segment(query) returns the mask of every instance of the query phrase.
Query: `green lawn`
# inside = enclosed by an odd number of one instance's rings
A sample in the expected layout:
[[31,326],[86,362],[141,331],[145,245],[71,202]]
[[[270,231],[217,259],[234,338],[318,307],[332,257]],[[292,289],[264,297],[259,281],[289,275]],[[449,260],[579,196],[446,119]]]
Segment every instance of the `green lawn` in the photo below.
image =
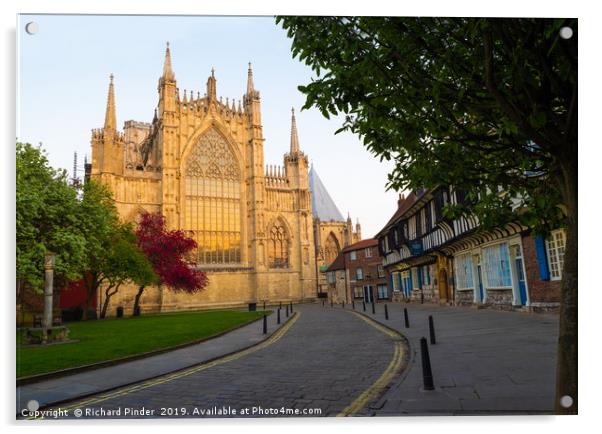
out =
[[208,337],[252,321],[262,316],[264,312],[224,311],[204,311],[167,314],[147,315],[131,318],[99,320],[68,323],[71,338],[80,342],[42,347],[17,348],[17,378],[114,359],[171,347]]

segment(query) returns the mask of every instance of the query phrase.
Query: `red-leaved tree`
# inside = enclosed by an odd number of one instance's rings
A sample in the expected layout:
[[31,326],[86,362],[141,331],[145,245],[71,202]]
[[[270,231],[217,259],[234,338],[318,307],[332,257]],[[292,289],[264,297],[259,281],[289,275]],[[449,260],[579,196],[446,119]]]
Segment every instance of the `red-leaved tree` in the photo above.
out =
[[[205,272],[193,269],[184,261],[185,255],[197,247],[197,243],[186,235],[184,231],[178,230],[167,230],[164,216],[159,213],[142,213],[136,232],[139,246],[152,264],[155,272],[159,278],[159,285],[164,285],[174,291],[181,291],[189,293],[194,293],[202,290],[208,285],[208,279]],[[146,286],[141,284],[135,297],[134,310],[134,315],[139,315],[139,305],[140,299]]]

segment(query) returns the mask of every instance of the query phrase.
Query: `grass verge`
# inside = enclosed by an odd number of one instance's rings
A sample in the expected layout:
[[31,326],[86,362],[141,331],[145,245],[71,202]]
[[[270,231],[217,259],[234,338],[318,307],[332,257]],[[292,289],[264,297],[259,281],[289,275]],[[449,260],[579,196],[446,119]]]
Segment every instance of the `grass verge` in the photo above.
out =
[[262,316],[264,312],[224,311],[205,311],[201,312],[183,312],[170,314],[144,315],[139,317],[76,322],[66,324],[70,330],[70,338],[79,342],[41,347],[17,348],[17,378],[56,371],[135,355],[147,352],[165,349],[210,337],[250,322]]

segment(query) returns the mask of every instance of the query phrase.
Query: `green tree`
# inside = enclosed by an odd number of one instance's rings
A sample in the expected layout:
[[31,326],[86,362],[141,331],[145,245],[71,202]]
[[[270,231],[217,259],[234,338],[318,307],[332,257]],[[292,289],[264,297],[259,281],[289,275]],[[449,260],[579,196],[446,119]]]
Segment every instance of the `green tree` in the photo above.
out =
[[84,275],[84,285],[86,289],[86,299],[84,313],[84,319],[88,319],[88,313],[91,307],[93,299],[103,285],[110,283],[106,272],[109,268],[109,259],[116,236],[120,228],[119,217],[111,193],[106,186],[90,180],[84,184],[78,215],[81,228],[86,237],[86,263]]
[[56,170],[50,167],[46,156],[42,149],[29,144],[16,142],[16,273],[18,290],[25,284],[38,293],[43,293],[44,267],[44,256],[47,251],[56,252],[55,275],[57,285],[79,278],[86,262],[86,239],[79,226],[79,204],[76,191],[69,186],[65,171]]
[[[560,328],[558,350],[556,412],[577,413],[577,19],[384,18],[368,17],[277,17],[276,22],[281,24],[292,40],[292,54],[312,68],[316,75],[312,82],[299,88],[307,97],[304,108],[317,107],[325,117],[344,115],[342,129],[358,134],[370,151],[381,158],[395,161],[395,168],[389,175],[389,187],[398,190],[449,184],[465,190],[473,206],[446,210],[450,213],[475,212],[485,227],[516,219],[543,233],[557,225],[567,226],[567,238],[561,295]],[[561,408],[558,397],[570,395],[575,403],[570,409]],[[560,38],[560,28],[568,25],[574,33],[569,39]]]
[[137,245],[137,239],[131,224],[121,224],[114,235],[107,256],[106,265],[102,273],[106,278],[106,284],[104,288],[104,298],[100,316],[101,318],[105,318],[111,297],[118,292],[121,285],[130,282],[137,284],[139,286],[147,286],[158,282],[158,279],[154,271],[151,263]]

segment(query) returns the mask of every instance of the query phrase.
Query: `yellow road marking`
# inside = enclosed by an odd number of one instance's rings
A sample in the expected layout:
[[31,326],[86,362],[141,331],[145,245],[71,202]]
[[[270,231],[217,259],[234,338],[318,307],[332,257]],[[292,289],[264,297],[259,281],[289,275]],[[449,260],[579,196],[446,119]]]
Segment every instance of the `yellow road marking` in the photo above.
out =
[[236,360],[267,347],[280,340],[298,319],[301,314],[297,311],[291,319],[266,340],[254,346],[230,355],[180,371],[149,380],[102,395],[86,400],[74,404],[66,407],[58,407],[64,410],[70,410],[99,403],[114,398],[123,396],[158,385],[162,384],[200,372],[210,368]]
[[[394,352],[392,360],[381,376],[368,388],[363,392],[348,406],[340,412],[337,416],[343,417],[352,415],[366,406],[366,404],[382,394],[387,386],[401,367],[403,360],[403,348],[400,340],[395,340],[394,345]],[[399,334],[388,328],[383,326],[377,322],[355,312],[350,312],[356,315],[369,324],[390,337],[399,339]]]

